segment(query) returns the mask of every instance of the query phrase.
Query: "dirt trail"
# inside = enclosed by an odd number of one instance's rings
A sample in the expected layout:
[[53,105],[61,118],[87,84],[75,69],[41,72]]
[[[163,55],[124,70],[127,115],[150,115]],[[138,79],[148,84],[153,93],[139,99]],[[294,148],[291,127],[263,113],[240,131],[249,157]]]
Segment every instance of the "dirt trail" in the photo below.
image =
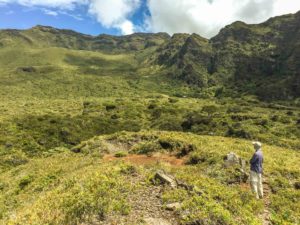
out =
[[263,182],[264,192],[264,199],[263,197],[264,205],[264,211],[261,216],[262,218],[262,225],[271,225],[270,218],[271,215],[270,214],[269,208],[271,201],[270,203],[270,198],[271,190],[267,179]]
[[177,158],[174,156],[169,155],[167,154],[163,154],[157,153],[150,156],[145,155],[141,155],[131,154],[127,156],[119,158],[114,156],[115,155],[105,155],[103,158],[104,160],[109,161],[120,160],[131,163],[141,165],[147,165],[159,163],[167,163],[173,166],[181,166],[185,164],[185,160],[182,158]]
[[[164,209],[162,199],[163,186],[149,186],[145,184],[144,179],[138,175],[130,178],[132,183],[140,183],[142,186],[129,195],[128,202],[132,206],[130,214],[125,216],[108,215],[104,221],[95,221],[94,225],[130,225],[134,224],[149,225],[179,225],[178,220],[178,216],[175,212]],[[176,167],[184,165],[185,160],[168,154],[156,153],[150,156],[142,155],[130,154],[124,157],[116,157],[112,154],[104,155],[103,160],[107,161],[111,161],[120,160],[125,162],[129,162],[138,165],[149,165],[159,163],[166,163]]]
[[140,183],[142,186],[132,192],[128,198],[128,203],[132,206],[131,210],[129,214],[124,216],[120,215],[117,216],[113,214],[107,215],[104,221],[98,221],[92,225],[130,225],[134,224],[145,225],[179,225],[178,221],[178,217],[175,212],[164,209],[161,194],[162,196],[163,188],[162,186],[149,186],[144,183],[144,177],[137,175],[129,178],[132,183]]
[[[270,225],[272,224],[270,220],[271,214],[269,210],[270,204],[271,203],[270,199],[271,189],[270,187],[267,179],[266,178],[263,182],[264,196],[263,200],[262,200],[264,204],[264,210],[259,216],[262,222],[262,225]],[[240,187],[244,190],[249,190],[250,192],[251,188],[250,185],[246,183],[240,185]]]

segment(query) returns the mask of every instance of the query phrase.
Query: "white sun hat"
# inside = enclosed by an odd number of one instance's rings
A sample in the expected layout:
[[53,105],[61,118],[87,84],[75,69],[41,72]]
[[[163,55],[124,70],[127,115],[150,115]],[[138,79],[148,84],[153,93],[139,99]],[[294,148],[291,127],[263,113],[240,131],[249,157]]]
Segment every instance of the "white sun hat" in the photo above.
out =
[[254,147],[258,147],[261,148],[262,146],[261,142],[257,141],[256,141],[252,142],[252,143]]

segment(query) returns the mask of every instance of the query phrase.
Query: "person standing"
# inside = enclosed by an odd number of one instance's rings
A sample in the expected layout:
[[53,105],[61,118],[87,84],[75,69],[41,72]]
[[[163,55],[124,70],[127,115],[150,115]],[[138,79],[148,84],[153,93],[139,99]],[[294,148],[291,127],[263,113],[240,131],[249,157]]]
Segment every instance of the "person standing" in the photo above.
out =
[[262,145],[260,142],[254,141],[256,142],[252,142],[255,152],[252,157],[250,161],[250,182],[252,191],[255,193],[257,199],[262,198],[263,198],[263,186],[262,182],[263,164],[263,160],[264,162],[263,155],[261,147],[262,149]]

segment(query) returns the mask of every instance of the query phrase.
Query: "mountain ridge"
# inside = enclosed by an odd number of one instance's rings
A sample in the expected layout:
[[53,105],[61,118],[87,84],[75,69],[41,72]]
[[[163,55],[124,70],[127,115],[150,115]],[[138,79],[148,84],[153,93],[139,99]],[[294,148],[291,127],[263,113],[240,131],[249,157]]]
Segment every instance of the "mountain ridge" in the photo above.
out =
[[[271,18],[261,24],[248,24],[238,21],[226,26],[215,36],[209,39],[204,38],[197,34],[175,34],[171,36],[166,33],[136,33],[124,36],[116,36],[104,34],[94,36],[83,34],[70,30],[38,25],[30,29],[24,30],[0,30],[0,48],[12,46],[29,46],[33,48],[58,47],[79,50],[102,52],[110,54],[134,54],[139,59],[137,63],[140,68],[159,65],[162,73],[166,74],[170,77],[184,82],[191,86],[195,86],[202,89],[212,88],[216,90],[224,87],[237,93],[244,93],[258,95],[262,100],[283,99],[294,99],[300,97],[300,55],[300,11],[295,14],[290,14]],[[258,87],[265,87],[263,91]]]

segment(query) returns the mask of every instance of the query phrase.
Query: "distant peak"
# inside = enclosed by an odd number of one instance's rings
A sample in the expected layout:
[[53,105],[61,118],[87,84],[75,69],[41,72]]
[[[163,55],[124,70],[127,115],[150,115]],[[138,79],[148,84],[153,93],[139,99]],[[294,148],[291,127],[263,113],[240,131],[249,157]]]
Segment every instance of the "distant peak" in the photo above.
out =
[[234,22],[229,25],[225,26],[225,28],[235,27],[234,28],[249,26],[248,25],[248,24],[242,21],[236,21]]
[[37,25],[33,27],[31,28],[33,29],[56,29],[54,27],[41,25]]

